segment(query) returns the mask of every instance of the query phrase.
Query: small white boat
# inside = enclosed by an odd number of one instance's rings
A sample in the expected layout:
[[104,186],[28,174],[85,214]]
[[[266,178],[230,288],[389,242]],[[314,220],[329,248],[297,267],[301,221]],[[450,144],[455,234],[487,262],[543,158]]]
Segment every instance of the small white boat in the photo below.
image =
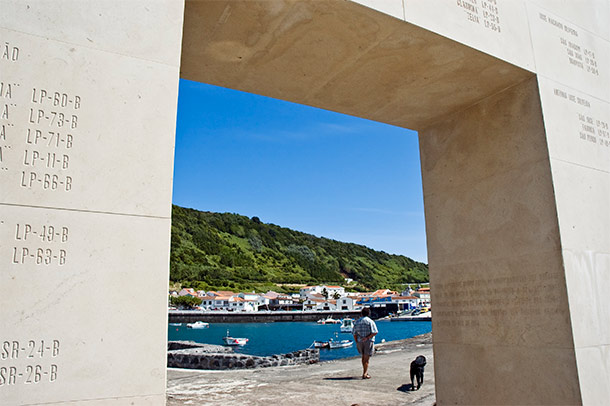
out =
[[246,344],[249,340],[248,338],[241,338],[231,337],[229,331],[230,330],[227,330],[227,334],[223,339],[225,345],[232,346],[242,346]]
[[204,322],[200,321],[198,321],[194,323],[187,323],[187,328],[198,329],[208,328],[209,327],[209,323]]
[[330,316],[328,318],[324,319],[320,319],[316,322],[319,324],[340,324],[342,320],[334,319]]
[[181,326],[181,323],[169,323],[169,326]]
[[329,346],[329,341],[314,341],[314,348],[328,348]]
[[353,332],[354,320],[350,318],[346,318],[342,320],[342,324],[340,328],[340,331],[343,333],[351,333]]
[[351,347],[353,345],[353,341],[351,340],[344,340],[336,341],[331,339],[329,342],[329,349],[334,349]]

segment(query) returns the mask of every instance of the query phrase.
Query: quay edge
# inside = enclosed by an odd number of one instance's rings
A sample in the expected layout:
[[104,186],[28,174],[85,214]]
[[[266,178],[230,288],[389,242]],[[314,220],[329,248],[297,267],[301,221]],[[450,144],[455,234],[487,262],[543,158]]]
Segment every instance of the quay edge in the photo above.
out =
[[[197,321],[202,321],[210,323],[229,323],[282,322],[290,322],[299,321],[312,322],[330,317],[337,319],[342,319],[347,317],[354,318],[360,317],[360,311],[274,311],[252,312],[233,312],[213,311],[187,310],[168,310],[168,319],[169,323],[189,323]],[[380,314],[378,317],[386,316]]]

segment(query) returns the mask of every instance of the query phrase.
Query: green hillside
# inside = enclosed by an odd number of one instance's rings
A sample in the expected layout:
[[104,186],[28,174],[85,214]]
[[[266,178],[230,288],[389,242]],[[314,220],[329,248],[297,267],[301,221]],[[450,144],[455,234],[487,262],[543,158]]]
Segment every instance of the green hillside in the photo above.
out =
[[[369,290],[385,288],[401,290],[405,283],[428,282],[428,266],[407,257],[373,250],[361,245],[340,242],[261,222],[257,217],[250,218],[235,214],[206,212],[173,206],[171,240],[170,280],[201,289],[224,289],[238,291],[263,291],[269,289],[286,292],[296,290],[294,285],[327,283],[338,284],[358,290]],[[354,283],[346,285],[345,278],[354,279]]]

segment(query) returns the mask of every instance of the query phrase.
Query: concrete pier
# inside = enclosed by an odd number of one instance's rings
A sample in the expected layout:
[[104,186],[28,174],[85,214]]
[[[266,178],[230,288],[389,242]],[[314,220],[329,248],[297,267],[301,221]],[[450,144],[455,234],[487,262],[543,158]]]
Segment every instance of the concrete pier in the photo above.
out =
[[[348,405],[369,406],[392,405],[412,405],[431,406],[435,404],[435,386],[431,333],[405,340],[394,341],[377,345],[377,352],[371,359],[369,373],[373,377],[369,380],[361,380],[361,365],[360,358],[353,358],[307,365],[267,368],[256,370],[208,371],[168,369],[167,406],[177,406],[199,404],[210,406],[266,406],[270,404],[289,404],[295,406],[328,405]],[[409,367],[411,362],[417,355],[424,355],[428,361],[425,371],[424,383],[419,391],[410,391]]]

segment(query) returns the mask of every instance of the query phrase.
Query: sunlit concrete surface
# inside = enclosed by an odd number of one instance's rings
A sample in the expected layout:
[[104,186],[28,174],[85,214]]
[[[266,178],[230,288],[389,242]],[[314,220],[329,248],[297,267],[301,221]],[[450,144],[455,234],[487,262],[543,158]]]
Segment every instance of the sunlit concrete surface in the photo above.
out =
[[[177,369],[168,369],[167,406],[192,405],[221,406],[265,406],[272,404],[301,406],[322,405],[357,405],[361,406],[402,405],[411,405],[432,406],[435,402],[432,346],[429,334],[420,337],[386,345],[378,345],[378,351],[371,359],[369,371],[372,378],[368,380],[361,379],[362,370],[360,359],[356,358],[292,367],[265,368],[256,370],[208,371]],[[410,391],[409,365],[419,355],[424,355],[429,362],[426,366],[424,383],[419,391]]]

